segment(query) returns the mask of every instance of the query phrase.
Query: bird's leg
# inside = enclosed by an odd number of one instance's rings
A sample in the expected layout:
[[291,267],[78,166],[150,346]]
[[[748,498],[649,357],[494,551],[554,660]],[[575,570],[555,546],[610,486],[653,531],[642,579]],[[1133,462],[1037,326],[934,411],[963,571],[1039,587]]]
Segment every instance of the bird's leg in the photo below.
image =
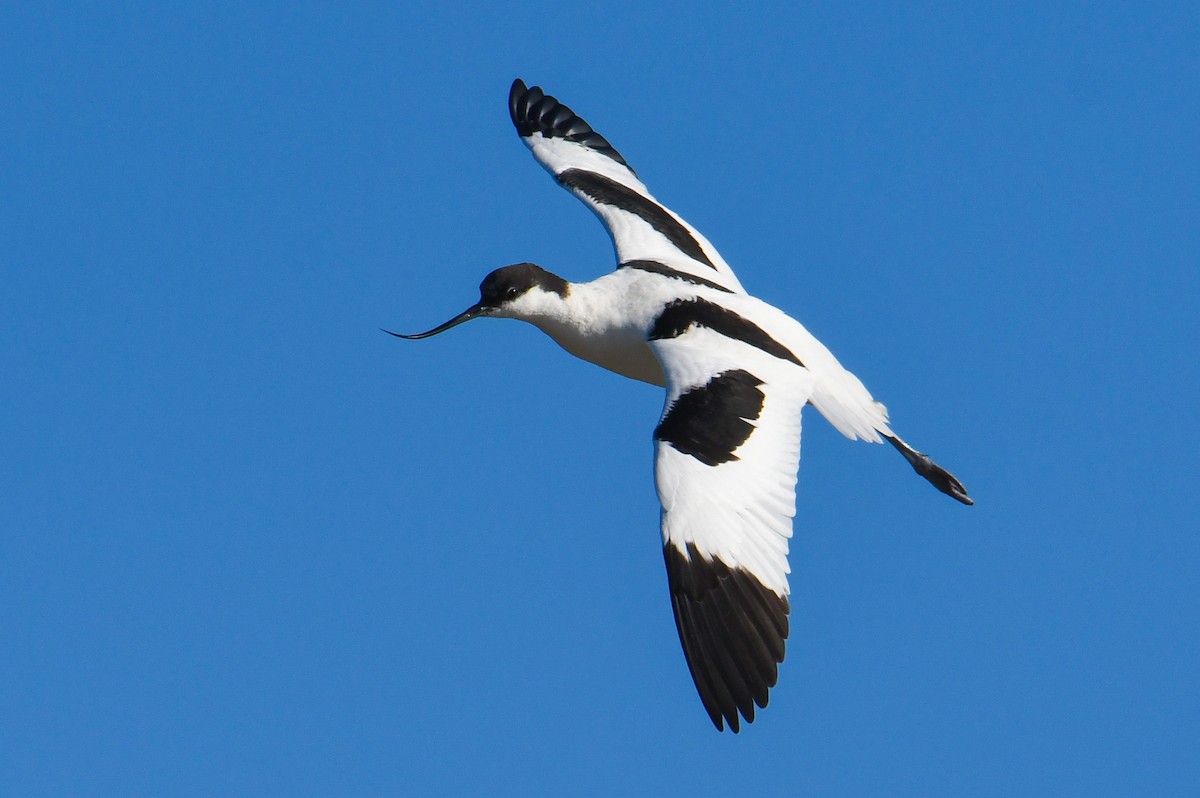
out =
[[912,466],[916,472],[927,480],[939,490],[966,505],[973,505],[973,500],[968,496],[965,488],[960,481],[947,471],[932,461],[926,454],[916,451],[897,437],[891,436],[885,436],[889,442],[899,451]]

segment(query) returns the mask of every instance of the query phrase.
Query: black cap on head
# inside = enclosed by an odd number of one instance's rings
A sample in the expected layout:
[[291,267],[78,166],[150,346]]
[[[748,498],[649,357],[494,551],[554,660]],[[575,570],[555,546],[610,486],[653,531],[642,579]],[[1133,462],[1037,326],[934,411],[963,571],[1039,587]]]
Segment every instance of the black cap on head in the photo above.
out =
[[496,308],[521,296],[536,286],[546,291],[555,293],[564,298],[569,294],[569,285],[567,281],[543,269],[535,264],[526,262],[503,267],[494,271],[485,277],[480,286],[480,306],[486,308]]

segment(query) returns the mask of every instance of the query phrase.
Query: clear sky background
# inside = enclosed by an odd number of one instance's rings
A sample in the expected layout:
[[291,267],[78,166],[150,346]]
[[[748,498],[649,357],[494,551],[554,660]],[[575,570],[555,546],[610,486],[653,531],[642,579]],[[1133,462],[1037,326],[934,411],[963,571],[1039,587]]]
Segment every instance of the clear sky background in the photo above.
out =
[[[1200,19],[1196,4],[774,4],[735,11],[686,3],[157,4],[5,3],[0,31],[0,795],[84,795],[1185,795],[1200,781],[1200,532],[1196,518],[1200,223]],[[429,342],[399,342],[377,328],[422,331],[474,303],[480,278],[497,266],[530,259],[575,280],[610,270],[612,250],[600,224],[536,165],[507,120],[507,86],[518,76],[561,97],[616,145],[658,197],[711,238],[750,290],[800,318],[890,407],[897,432],[960,476],[978,502],[968,509],[933,491],[890,449],[845,441],[814,412],[807,415],[792,563],[793,636],[770,707],[738,737],[712,729],[688,676],[667,601],[649,443],[662,393],[569,358],[533,328],[480,320]]]

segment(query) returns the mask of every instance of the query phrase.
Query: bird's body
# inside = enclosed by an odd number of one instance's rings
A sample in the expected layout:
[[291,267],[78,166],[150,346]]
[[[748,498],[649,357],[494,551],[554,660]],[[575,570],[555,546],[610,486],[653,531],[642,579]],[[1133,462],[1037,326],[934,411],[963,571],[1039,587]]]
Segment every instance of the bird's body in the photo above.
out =
[[661,522],[669,584],[678,632],[697,689],[714,725],[739,730],[739,715],[753,721],[755,705],[764,706],[783,657],[788,628],[788,542],[792,531],[802,408],[810,403],[847,438],[891,443],[921,475],[951,497],[970,505],[966,491],[955,478],[893,434],[885,407],[801,324],[782,311],[746,293],[727,264],[705,238],[653,198],[617,151],[563,104],[518,80],[510,90],[510,113],[519,134],[543,166],[599,216],[613,237],[619,268],[589,283],[571,283],[531,263],[498,268],[481,283],[481,301],[445,324],[411,338],[429,337],[478,316],[513,318],[534,324],[570,353],[623,376],[666,388],[664,411],[655,432],[655,478],[663,510]]

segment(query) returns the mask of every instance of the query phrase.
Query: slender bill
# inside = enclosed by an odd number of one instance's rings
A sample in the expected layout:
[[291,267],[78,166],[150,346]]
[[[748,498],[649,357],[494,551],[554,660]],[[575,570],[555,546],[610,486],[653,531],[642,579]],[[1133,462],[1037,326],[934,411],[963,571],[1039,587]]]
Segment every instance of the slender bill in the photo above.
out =
[[411,340],[422,339],[436,335],[459,325],[479,316],[483,313],[482,305],[476,304],[462,313],[448,321],[432,329],[422,333],[407,335],[385,330],[383,331],[396,337]]

